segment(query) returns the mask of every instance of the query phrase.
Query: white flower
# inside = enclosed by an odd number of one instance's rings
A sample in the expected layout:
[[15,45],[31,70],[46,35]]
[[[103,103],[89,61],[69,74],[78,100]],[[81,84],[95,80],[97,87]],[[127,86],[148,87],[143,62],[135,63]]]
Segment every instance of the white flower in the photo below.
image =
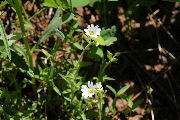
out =
[[98,43],[97,41],[96,46],[99,46],[99,42]]
[[102,88],[101,82],[97,83],[96,83],[95,87],[97,93],[98,92],[103,90],[103,86]]
[[100,32],[101,30],[98,25],[94,26],[93,24],[89,25],[88,25],[87,29],[84,29],[86,35],[92,37],[97,38],[98,36],[99,34],[100,36]]
[[83,92],[82,95],[83,97],[87,98],[88,97],[92,97],[95,93],[95,85],[94,87],[93,82],[88,81],[88,86],[86,85],[82,85],[82,87],[81,91]]

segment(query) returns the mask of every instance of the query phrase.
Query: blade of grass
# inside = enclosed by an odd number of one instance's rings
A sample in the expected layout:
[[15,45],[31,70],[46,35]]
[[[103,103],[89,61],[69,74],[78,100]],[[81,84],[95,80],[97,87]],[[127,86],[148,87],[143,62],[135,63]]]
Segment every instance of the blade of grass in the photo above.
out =
[[4,27],[2,22],[0,18],[0,33],[2,36],[2,37],[4,44],[7,55],[8,55],[9,59],[11,59],[11,55],[10,50],[8,43],[8,39],[7,39]]
[[28,19],[29,21],[35,17],[39,15],[47,9],[48,8],[42,8],[40,11],[36,12],[33,16]]

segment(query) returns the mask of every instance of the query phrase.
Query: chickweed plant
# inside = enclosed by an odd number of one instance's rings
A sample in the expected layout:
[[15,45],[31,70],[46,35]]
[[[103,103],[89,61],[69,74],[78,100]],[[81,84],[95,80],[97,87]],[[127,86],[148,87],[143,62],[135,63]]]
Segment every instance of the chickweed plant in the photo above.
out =
[[[121,54],[118,52],[113,55],[110,51],[104,53],[103,50],[104,46],[111,46],[117,39],[115,36],[116,29],[115,25],[108,29],[101,28],[97,25],[92,24],[88,25],[86,29],[82,30],[78,28],[79,21],[74,14],[75,14],[71,4],[70,5],[70,10],[66,9],[66,4],[60,1],[56,4],[47,1],[42,5],[47,5],[44,8],[30,18],[24,16],[26,13],[20,0],[6,0],[0,4],[3,5],[10,5],[13,10],[16,14],[17,22],[16,32],[8,35],[7,34],[2,20],[0,20],[0,55],[1,53],[0,62],[0,69],[1,67],[0,76],[0,119],[6,120],[30,120],[28,119],[37,120],[55,119],[70,120],[88,120],[98,119],[100,120],[111,119],[116,115],[117,111],[115,105],[117,98],[122,98],[126,100],[133,106],[131,98],[122,95],[130,86],[126,86],[122,88],[117,92],[113,87],[107,85],[109,80],[114,80],[114,79],[106,75],[106,68],[112,63],[119,62],[117,57]],[[33,45],[29,44],[28,36],[35,35],[36,30],[33,29],[30,20],[37,16],[48,8],[46,7],[53,7],[57,8],[53,18],[40,37]],[[92,60],[98,60],[100,65],[97,76],[88,77],[88,71],[83,70],[83,68],[94,65],[93,64]],[[109,109],[106,100],[106,95],[109,90],[115,95],[112,106]],[[54,35],[58,37],[52,47],[45,44],[49,38]],[[59,51],[67,56],[74,55],[74,59],[67,57],[62,60],[56,60]],[[33,56],[36,52],[42,55],[33,65]],[[58,28],[65,23],[68,30],[68,32],[63,32]],[[70,48],[69,51],[63,48],[63,44],[68,44]],[[32,33],[27,31],[30,27],[33,32]],[[74,34],[78,34],[78,38],[74,38]],[[19,40],[23,40],[23,44],[20,44]],[[129,109],[125,113],[132,112]],[[108,37],[106,33],[111,33]],[[91,58],[91,62],[87,61]],[[61,14],[63,9],[65,11]]]

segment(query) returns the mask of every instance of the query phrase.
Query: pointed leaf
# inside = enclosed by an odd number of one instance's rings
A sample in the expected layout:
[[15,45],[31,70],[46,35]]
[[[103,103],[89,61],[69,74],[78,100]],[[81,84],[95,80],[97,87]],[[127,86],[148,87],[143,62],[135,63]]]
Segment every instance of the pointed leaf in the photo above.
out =
[[7,55],[8,55],[9,59],[11,59],[11,55],[10,50],[8,43],[8,39],[7,39],[4,27],[0,18],[0,33],[2,37],[4,44]]
[[2,3],[1,1],[0,8],[4,6],[8,3],[7,1],[3,1]]
[[118,91],[116,95],[116,97],[120,96],[121,95],[125,92],[126,92],[126,91],[130,86],[131,85],[126,85],[128,86],[125,86]]
[[85,6],[89,4],[91,0],[68,0],[68,3],[71,4],[70,2],[72,2],[72,7],[81,7]]
[[110,86],[108,85],[105,86],[108,88],[116,95],[116,90]]
[[55,34],[56,34],[63,38],[65,36],[61,33],[59,32],[61,31],[57,31],[60,25],[64,24],[71,20],[74,16],[75,15],[71,13],[67,13],[63,15],[60,15],[61,9],[62,7],[60,6],[57,10],[54,17],[53,18],[49,25],[48,25],[43,33],[40,38],[40,42],[39,40],[40,43],[44,41],[51,36]]
[[65,37],[63,33],[57,29],[56,30],[56,35],[63,40],[64,40]]
[[54,91],[59,95],[61,96],[61,94],[58,88],[56,88],[58,87],[54,85],[54,84],[53,82],[53,86],[52,86]]

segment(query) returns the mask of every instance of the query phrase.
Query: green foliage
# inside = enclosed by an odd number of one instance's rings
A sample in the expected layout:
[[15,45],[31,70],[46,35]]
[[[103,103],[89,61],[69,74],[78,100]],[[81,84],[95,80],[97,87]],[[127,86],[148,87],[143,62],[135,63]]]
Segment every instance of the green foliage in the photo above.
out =
[[115,57],[117,57],[121,54],[119,52],[115,53],[114,57],[113,54],[108,51],[107,52],[107,57],[109,60],[109,62],[117,62],[118,59]]
[[98,47],[94,47],[94,46],[88,51],[87,55],[89,59],[90,58],[93,59],[98,60],[104,56],[102,49]]
[[115,89],[108,85],[105,86],[108,88],[116,95],[116,93],[117,93]]
[[69,5],[72,4],[72,7],[81,7],[85,6],[89,4],[91,0],[68,0]]
[[129,90],[130,85],[126,86],[125,86],[118,91],[116,95],[116,97],[118,97],[123,94],[123,93],[127,91],[128,88]]
[[6,5],[7,4],[9,3],[7,1],[3,1],[2,3],[1,1],[0,8]]
[[116,29],[116,27],[114,26],[112,26],[111,29],[102,29],[101,34],[101,35],[104,39],[105,43],[106,46],[110,46],[111,45],[116,41],[117,41],[117,37],[115,37]]
[[[100,0],[43,0],[39,1],[45,6],[38,12],[28,18],[21,2],[21,0],[7,0],[0,3],[0,8],[8,4],[9,4],[16,14],[17,17],[16,22],[11,24],[15,25],[16,31],[12,34],[7,35],[4,26],[0,19],[0,31],[1,35],[0,40],[0,50],[1,54],[0,61],[0,85],[2,85],[0,88],[0,118],[6,119],[25,120],[31,119],[33,120],[38,119],[42,120],[49,119],[65,119],[80,120],[97,119],[102,120],[111,119],[118,113],[115,107],[117,99],[120,98],[125,99],[128,103],[128,110],[125,111],[125,115],[131,112],[138,106],[142,104],[143,100],[139,100],[135,102],[130,101],[134,95],[125,96],[124,93],[128,90],[130,86],[125,86],[117,91],[112,86],[108,85],[108,81],[116,80],[106,75],[106,69],[111,66],[109,64],[118,62],[118,57],[121,53],[117,52],[114,54],[109,51],[104,56],[105,47],[114,44],[117,40],[116,26],[113,26],[109,29],[103,28],[100,35],[96,38],[91,38],[83,34],[83,30],[79,28],[80,21],[77,17],[74,8],[90,5],[92,7],[96,2],[101,3],[105,3]],[[34,18],[47,10],[49,8],[57,8],[53,18],[43,32],[38,41],[30,45],[28,39],[29,35],[32,38],[37,36],[28,32],[29,29],[36,32],[32,26],[31,22]],[[82,85],[88,85],[87,81],[92,81],[96,83],[101,83],[103,90],[99,91],[98,84],[96,87],[96,92],[93,97],[87,97],[89,98],[82,97]],[[114,95],[112,106],[112,109],[108,109],[106,102],[106,88],[111,91]],[[53,35],[57,35],[57,40],[50,47],[48,40]],[[60,31],[59,27],[63,25],[66,26],[67,31]],[[89,76],[92,72],[92,67],[94,67],[97,73],[95,77],[94,74]],[[115,2],[119,0],[109,0],[108,2]],[[67,49],[63,49],[65,45],[68,45]],[[33,58],[37,58],[36,62]]]
[[59,26],[66,23],[74,17],[75,16],[71,13],[67,13],[63,15],[60,14],[62,7],[60,6],[57,10],[55,14],[55,15],[50,23],[45,30],[40,38],[39,43],[40,43],[46,40],[51,36],[55,34],[61,38],[63,40],[64,40],[64,36],[63,33],[58,30]]
[[[4,27],[2,22],[0,18],[0,32],[2,36],[2,40],[3,40],[6,52],[7,56],[8,54],[9,59],[11,59],[11,55],[10,50],[8,43],[8,39],[7,39]],[[2,49],[2,48],[1,47],[1,49]]]
[[49,7],[58,8],[58,6],[62,3],[61,0],[44,0],[43,3],[43,5]]
[[104,39],[100,36],[96,37],[98,38],[93,38],[91,39],[97,42],[101,45],[105,45]]

